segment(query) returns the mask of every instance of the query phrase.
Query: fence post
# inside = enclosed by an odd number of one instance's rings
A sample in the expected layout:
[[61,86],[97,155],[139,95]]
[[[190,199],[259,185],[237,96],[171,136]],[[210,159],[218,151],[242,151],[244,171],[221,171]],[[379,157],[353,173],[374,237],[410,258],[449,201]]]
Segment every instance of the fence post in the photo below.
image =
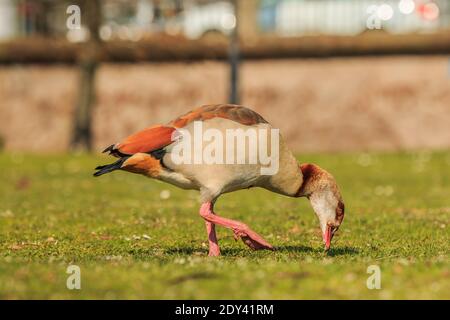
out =
[[239,66],[240,60],[239,46],[238,19],[238,0],[231,0],[234,8],[234,13],[236,21],[235,25],[230,36],[229,45],[229,53],[230,75],[230,89],[229,102],[232,104],[239,104]]

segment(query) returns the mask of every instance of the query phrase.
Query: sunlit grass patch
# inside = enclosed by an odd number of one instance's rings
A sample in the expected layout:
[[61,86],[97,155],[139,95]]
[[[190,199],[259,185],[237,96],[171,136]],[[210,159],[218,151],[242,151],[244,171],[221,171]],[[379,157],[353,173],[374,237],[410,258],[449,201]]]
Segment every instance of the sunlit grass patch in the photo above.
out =
[[[450,198],[450,153],[419,152],[388,154],[381,153],[310,155],[299,157],[300,161],[317,163],[335,175],[342,191],[346,206],[345,220],[334,240],[332,251],[325,253],[315,217],[306,199],[292,199],[256,189],[224,195],[215,206],[220,215],[244,221],[277,247],[277,251],[252,252],[240,242],[234,242],[231,230],[217,228],[223,257],[215,259],[207,257],[207,241],[204,223],[198,214],[199,201],[196,192],[180,190],[172,186],[123,172],[117,172],[97,178],[92,177],[93,168],[107,159],[85,155],[32,155],[7,153],[0,155],[1,174],[0,187],[0,298],[209,298],[273,298],[277,299],[320,298],[450,298],[449,244]],[[66,267],[72,263],[81,267],[81,290],[68,290],[66,286]],[[382,278],[380,290],[369,290],[366,285],[368,265],[380,265]]]

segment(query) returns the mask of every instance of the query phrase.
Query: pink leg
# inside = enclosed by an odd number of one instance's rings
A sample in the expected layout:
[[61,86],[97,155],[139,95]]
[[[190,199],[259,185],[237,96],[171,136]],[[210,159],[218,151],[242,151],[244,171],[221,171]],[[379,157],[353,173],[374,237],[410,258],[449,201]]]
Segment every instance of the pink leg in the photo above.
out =
[[221,217],[213,213],[212,202],[203,203],[200,209],[200,215],[208,222],[224,226],[224,227],[232,229],[236,238],[241,238],[246,245],[255,250],[264,249],[268,249],[273,250],[273,247],[259,235],[248,227],[248,226],[241,222]]
[[209,247],[209,256],[219,256],[220,254],[220,250],[217,239],[215,230],[215,226],[214,224],[210,222],[205,220],[206,227],[208,235]]

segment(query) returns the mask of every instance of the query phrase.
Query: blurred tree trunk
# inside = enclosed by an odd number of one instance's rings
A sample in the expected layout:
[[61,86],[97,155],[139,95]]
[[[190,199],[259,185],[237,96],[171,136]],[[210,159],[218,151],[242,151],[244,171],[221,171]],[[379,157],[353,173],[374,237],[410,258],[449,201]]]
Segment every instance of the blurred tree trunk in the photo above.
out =
[[71,145],[72,149],[79,150],[85,150],[90,151],[92,148],[92,130],[91,126],[92,120],[92,110],[96,99],[95,92],[95,76],[99,62],[101,45],[98,33],[102,17],[101,12],[101,5],[100,0],[83,0],[81,3],[81,9],[82,21],[84,20],[90,32],[89,40],[85,43],[78,57],[78,63],[80,72],[79,83],[79,94],[74,116],[74,128]]

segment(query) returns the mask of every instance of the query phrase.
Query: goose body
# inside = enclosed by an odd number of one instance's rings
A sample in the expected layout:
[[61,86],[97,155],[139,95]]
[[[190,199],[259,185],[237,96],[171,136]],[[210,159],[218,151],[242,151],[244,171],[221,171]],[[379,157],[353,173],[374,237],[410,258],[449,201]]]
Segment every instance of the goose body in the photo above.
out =
[[[302,175],[298,168],[298,164],[294,157],[288,149],[284,147],[281,137],[278,137],[281,143],[280,150],[280,165],[277,173],[273,175],[261,175],[261,169],[262,165],[259,163],[250,165],[249,152],[245,152],[244,164],[238,164],[234,163],[230,164],[223,163],[219,164],[202,162],[198,164],[176,164],[172,159],[172,150],[176,149],[176,145],[183,142],[178,141],[168,147],[167,152],[162,159],[162,163],[168,168],[160,177],[162,180],[176,185],[178,181],[173,181],[170,172],[177,172],[180,176],[180,182],[188,180],[189,182],[186,187],[201,191],[202,196],[202,200],[212,200],[221,194],[251,187],[262,187],[283,194],[292,196],[296,193],[302,182]],[[216,129],[226,138],[226,130],[238,130],[247,131],[249,126],[228,119],[218,118],[214,118],[203,121],[203,130]],[[267,132],[272,128],[269,124],[263,123],[251,125],[257,134],[261,130],[267,130]],[[184,128],[192,136],[194,136],[194,128],[193,121]],[[238,152],[236,144],[230,144],[228,151],[235,155]],[[203,144],[201,150],[202,154],[208,144]],[[190,147],[194,149],[193,142]],[[292,180],[292,182],[284,180]]]
[[328,249],[332,237],[342,221],[344,213],[343,202],[333,177],[326,171],[313,164],[300,165],[286,145],[279,132],[257,113],[246,107],[234,105],[206,105],[188,112],[165,125],[157,125],[141,131],[104,150],[120,160],[110,165],[97,167],[97,172],[93,175],[98,176],[118,169],[140,174],[169,183],[184,189],[192,189],[200,191],[202,205],[199,213],[206,223],[210,247],[210,255],[219,255],[220,251],[215,233],[216,224],[232,229],[236,238],[240,238],[252,249],[274,249],[269,243],[243,223],[221,217],[213,212],[213,205],[221,194],[254,187],[260,187],[284,195],[294,197],[308,197],[319,219],[325,243]]

